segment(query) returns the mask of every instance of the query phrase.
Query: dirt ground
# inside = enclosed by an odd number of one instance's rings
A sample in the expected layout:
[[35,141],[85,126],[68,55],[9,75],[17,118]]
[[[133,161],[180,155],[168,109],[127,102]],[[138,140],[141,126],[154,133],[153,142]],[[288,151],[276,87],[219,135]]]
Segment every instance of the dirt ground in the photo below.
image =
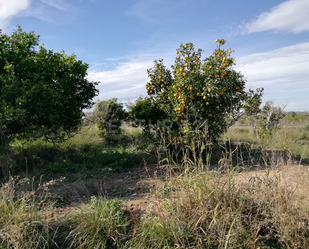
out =
[[292,191],[295,197],[295,195],[299,198],[295,198],[300,203],[294,203],[299,207],[303,207],[307,209],[309,202],[309,167],[304,165],[286,165],[280,169],[274,170],[270,170],[250,171],[237,174],[233,176],[237,184],[245,183],[254,177],[262,179],[268,178],[267,177],[275,179],[279,181],[279,185]]
[[[160,203],[160,198],[158,198],[158,190],[164,183],[168,181],[171,174],[166,167],[161,167],[155,165],[133,168],[129,172],[121,173],[109,173],[105,175],[94,178],[85,179],[73,181],[65,181],[65,179],[55,180],[41,186],[48,189],[48,191],[64,197],[64,203],[63,207],[56,209],[60,216],[69,212],[77,206],[89,203],[91,196],[100,196],[108,199],[117,198],[123,201],[122,209],[128,212],[132,220],[140,218],[143,213],[152,210],[156,211]],[[262,178],[266,176],[280,178],[280,182],[284,187],[291,188],[295,194],[299,196],[297,205],[306,206],[309,202],[309,170],[308,166],[298,165],[285,166],[280,170],[258,170],[232,174],[236,184],[244,184],[254,177]]]
[[168,174],[166,167],[162,167],[154,165],[149,165],[146,167],[136,167],[125,173],[108,173],[105,175],[94,178],[82,179],[71,182],[64,179],[59,180],[55,180],[45,184],[44,186],[49,188],[48,191],[64,197],[64,201],[67,207],[59,209],[60,212],[66,212],[65,208],[72,208],[82,204],[90,203],[89,202],[92,196],[103,197],[109,199],[116,198],[123,201],[123,209],[129,212],[132,219],[138,219],[147,210],[155,209],[157,206],[158,200],[156,193],[157,188],[161,187],[168,178]]

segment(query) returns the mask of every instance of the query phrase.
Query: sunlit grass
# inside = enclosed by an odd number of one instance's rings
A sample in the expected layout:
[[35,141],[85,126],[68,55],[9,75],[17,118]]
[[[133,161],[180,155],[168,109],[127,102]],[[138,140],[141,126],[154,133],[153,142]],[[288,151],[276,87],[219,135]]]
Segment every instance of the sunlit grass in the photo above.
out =
[[300,160],[305,158],[308,159],[309,157],[309,129],[305,122],[297,124],[300,125],[296,128],[292,126],[284,125],[278,130],[269,138],[265,140],[261,140],[257,138],[254,134],[253,128],[249,126],[241,126],[243,127],[235,126],[230,128],[227,133],[223,135],[223,140],[228,140],[240,142],[248,142],[254,144],[262,149],[269,150],[284,150],[289,151],[292,155]]
[[[50,198],[42,198],[48,193],[37,191],[35,183],[22,194],[17,177],[0,186],[0,248],[160,248],[309,248],[309,199],[306,194],[309,190],[308,170],[303,166],[285,166],[269,159],[270,151],[288,151],[300,162],[309,158],[309,127],[304,123],[298,127],[283,126],[269,139],[262,141],[255,137],[251,126],[232,126],[222,139],[227,143],[222,143],[219,151],[208,151],[221,168],[196,170],[196,166],[200,167],[202,160],[192,158],[198,147],[188,144],[183,155],[186,160],[176,172],[174,165],[166,166],[170,174],[166,178],[164,186],[152,189],[156,199],[155,206],[138,219],[130,220],[130,215],[122,210],[122,201],[101,196],[93,197],[89,203],[74,207],[64,207],[60,213],[57,202]],[[146,138],[138,128],[126,128],[124,134],[102,138],[97,135],[95,127],[84,127],[80,133],[61,144],[55,146],[42,140],[38,140],[27,143],[17,141],[13,144],[16,154],[15,163],[30,176],[30,169],[41,169],[52,177],[56,175],[68,175],[78,171],[82,176],[86,170],[94,170],[96,176],[107,171],[119,172],[133,165],[142,165],[146,163],[141,155],[142,150],[137,149],[137,144],[147,150],[153,145],[150,138]],[[258,162],[263,161],[268,168],[264,171],[254,171],[245,165]],[[270,170],[274,165],[277,170]]]
[[[196,173],[190,172],[172,178],[165,184],[172,190],[163,196],[157,198],[155,206],[138,219],[131,220],[121,208],[121,201],[114,199],[109,200],[103,197],[93,197],[89,203],[74,208],[58,209],[51,203],[41,206],[33,199],[26,199],[16,195],[15,191],[19,182],[13,179],[0,187],[0,248],[138,248],[269,248],[308,248],[309,226],[308,199],[305,193],[309,190],[308,175],[304,174],[307,170],[302,166],[293,166],[279,171],[268,171],[240,173],[229,172],[225,175],[214,171]],[[154,191],[161,191],[160,187]]]
[[[132,248],[256,248],[305,248],[309,245],[307,240],[308,232],[308,213],[299,212],[296,204],[299,197],[294,194],[295,189],[290,189],[283,185],[279,173],[271,174],[267,171],[264,173],[242,177],[234,173],[223,176],[219,174],[203,173],[188,175],[172,179],[170,184],[175,190],[169,197],[160,200],[155,210],[142,217],[141,223],[137,225],[139,229],[133,241]],[[305,177],[306,185],[308,189],[308,181]]]

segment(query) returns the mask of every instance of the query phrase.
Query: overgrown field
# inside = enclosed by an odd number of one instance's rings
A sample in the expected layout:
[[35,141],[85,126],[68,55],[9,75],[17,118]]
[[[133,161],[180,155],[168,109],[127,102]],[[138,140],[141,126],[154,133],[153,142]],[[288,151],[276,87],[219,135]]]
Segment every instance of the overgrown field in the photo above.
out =
[[[17,140],[12,143],[13,150],[4,158],[9,166],[2,169],[2,184],[0,188],[0,248],[177,248],[309,248],[309,178],[307,166],[309,158],[309,128],[308,119],[298,120],[285,117],[281,128],[274,133],[270,139],[261,140],[255,137],[253,129],[245,123],[234,125],[221,139],[219,145],[205,154],[206,160],[210,167],[201,167],[201,164],[194,165],[194,153],[186,148],[187,160],[170,160],[169,153],[150,136],[146,136],[137,128],[126,128],[123,134],[99,137],[94,126],[83,127],[79,134],[58,145],[54,145],[41,140],[28,142]],[[83,184],[84,192],[78,189]],[[134,205],[130,201],[136,201]]]

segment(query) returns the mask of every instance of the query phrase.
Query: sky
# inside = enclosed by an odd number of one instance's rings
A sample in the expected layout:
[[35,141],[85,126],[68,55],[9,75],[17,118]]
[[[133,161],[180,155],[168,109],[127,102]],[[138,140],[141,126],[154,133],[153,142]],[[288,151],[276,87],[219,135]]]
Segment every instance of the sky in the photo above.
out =
[[78,59],[89,64],[88,80],[101,82],[97,87],[100,92],[95,100],[106,100],[114,97],[124,102],[135,100],[139,96],[146,96],[145,84],[149,81],[146,70],[152,67],[154,60],[163,59],[166,66],[170,67],[175,61],[177,47],[191,41],[196,49],[203,48],[203,58],[208,57],[216,47],[215,39],[226,39],[225,49],[232,48],[236,63],[235,70],[240,71],[247,79],[247,89],[264,88],[263,101],[273,101],[276,105],[285,107],[285,111],[309,111],[309,0],[261,0],[257,1],[237,0],[110,0],[0,0],[0,27],[3,33],[11,34],[19,24],[25,32],[33,31],[40,36],[40,43],[54,52],[64,51],[69,55],[75,53]]

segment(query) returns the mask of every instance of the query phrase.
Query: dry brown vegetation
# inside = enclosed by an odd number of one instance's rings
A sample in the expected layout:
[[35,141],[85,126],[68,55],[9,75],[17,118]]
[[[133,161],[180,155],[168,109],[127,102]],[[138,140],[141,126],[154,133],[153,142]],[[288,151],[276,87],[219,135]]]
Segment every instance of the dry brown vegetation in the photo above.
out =
[[[308,155],[307,140],[308,132],[307,127],[297,131],[286,126],[278,131],[271,141],[260,143],[252,137],[250,127],[232,127],[225,137],[227,147],[218,154],[220,162],[227,162],[227,166],[210,170],[203,168],[172,165],[158,165],[146,161],[154,155],[146,148],[147,153],[140,164],[121,172],[104,170],[100,171],[81,168],[83,173],[77,172],[55,174],[52,180],[46,181],[42,178],[39,185],[35,178],[12,178],[0,186],[0,248],[257,248],[309,248],[309,187],[308,168],[305,164]],[[103,152],[106,163],[120,157],[123,161],[118,161],[118,167],[127,157],[122,154]],[[83,136],[65,146],[75,147],[77,143],[93,150],[98,148],[86,143]],[[229,147],[233,141],[234,145],[245,140],[247,145],[240,147]],[[249,162],[261,162],[253,168]],[[99,143],[98,138],[94,136],[95,143]],[[137,146],[133,143],[130,148]],[[121,146],[120,150],[127,150]],[[135,141],[132,137],[130,142]],[[59,166],[54,163],[53,167]]]

